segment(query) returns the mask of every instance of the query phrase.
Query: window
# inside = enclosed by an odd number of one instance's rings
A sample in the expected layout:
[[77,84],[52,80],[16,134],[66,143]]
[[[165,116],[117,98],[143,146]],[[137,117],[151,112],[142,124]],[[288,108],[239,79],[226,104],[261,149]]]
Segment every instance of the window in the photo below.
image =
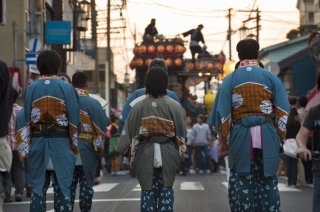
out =
[[308,18],[309,24],[314,24],[314,12],[309,12],[308,14]]

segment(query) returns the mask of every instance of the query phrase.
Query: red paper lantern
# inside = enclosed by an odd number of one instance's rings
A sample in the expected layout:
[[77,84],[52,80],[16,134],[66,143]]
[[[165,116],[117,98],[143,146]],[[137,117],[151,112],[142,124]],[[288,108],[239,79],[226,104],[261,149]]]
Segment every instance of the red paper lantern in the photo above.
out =
[[203,64],[201,63],[196,63],[196,69],[198,70],[202,70],[203,68]]
[[165,48],[163,45],[159,45],[158,47],[157,45],[157,52],[162,53],[164,52]]
[[212,63],[207,63],[206,66],[206,70],[209,71],[213,70],[214,68],[214,64]]
[[139,53],[145,53],[147,51],[147,47],[145,45],[141,45],[139,48]]
[[156,51],[156,47],[154,45],[150,45],[149,47],[148,45],[148,52],[150,53],[154,53]]
[[177,66],[181,66],[183,62],[181,58],[178,58],[174,60],[174,64]]
[[166,47],[166,51],[170,53],[171,53],[175,50],[174,49],[173,45],[167,45]]
[[137,46],[133,48],[133,53],[135,54],[139,52],[139,46],[138,48]]
[[151,63],[152,59],[151,58],[147,58],[145,61],[146,65],[149,65]]
[[186,50],[186,48],[182,45],[176,45],[175,48],[175,52],[177,53],[181,53],[181,54],[185,52]]
[[171,66],[172,64],[172,59],[168,58],[164,61],[166,61],[167,66]]
[[142,66],[143,64],[143,60],[139,58],[135,60],[136,67],[137,66]]
[[195,67],[193,62],[187,62],[186,65],[187,70],[191,71],[192,69],[193,71]]

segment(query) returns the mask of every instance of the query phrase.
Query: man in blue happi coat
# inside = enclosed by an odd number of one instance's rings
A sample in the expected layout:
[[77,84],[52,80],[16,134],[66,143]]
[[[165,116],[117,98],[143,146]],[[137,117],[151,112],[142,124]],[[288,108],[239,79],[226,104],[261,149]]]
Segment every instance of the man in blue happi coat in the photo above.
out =
[[80,116],[81,125],[78,143],[79,154],[77,156],[76,165],[73,178],[72,187],[72,205],[74,203],[78,181],[80,185],[79,200],[80,210],[84,212],[90,211],[94,192],[93,189],[93,183],[96,171],[100,160],[99,153],[103,153],[106,130],[108,119],[105,112],[99,102],[93,98],[89,96],[88,90],[88,79],[84,72],[76,72],[72,78],[72,83],[79,96]]
[[53,182],[55,202],[54,207],[56,211],[72,211],[71,196],[71,186],[76,157],[74,156],[78,151],[77,147],[78,135],[78,126],[80,122],[80,112],[78,102],[78,98],[74,88],[69,84],[61,80],[57,75],[61,63],[61,59],[58,53],[52,50],[44,50],[39,55],[37,59],[37,67],[41,75],[39,79],[27,87],[24,100],[24,119],[24,123],[19,123],[19,128],[17,132],[18,151],[21,159],[27,158],[28,164],[28,168],[27,172],[32,188],[32,194],[30,208],[30,212],[46,211],[46,192],[50,182],[50,178],[53,177]]
[[258,42],[252,39],[241,40],[237,45],[237,50],[240,61],[236,70],[225,78],[219,89],[210,115],[208,121],[215,129],[219,134],[221,148],[219,153],[222,155],[229,151],[231,174],[229,181],[229,200],[231,211],[280,211],[280,198],[277,183],[277,179],[276,174],[280,157],[280,144],[285,140],[287,118],[290,109],[286,92],[282,83],[276,76],[259,66],[258,56],[259,50],[259,46]]

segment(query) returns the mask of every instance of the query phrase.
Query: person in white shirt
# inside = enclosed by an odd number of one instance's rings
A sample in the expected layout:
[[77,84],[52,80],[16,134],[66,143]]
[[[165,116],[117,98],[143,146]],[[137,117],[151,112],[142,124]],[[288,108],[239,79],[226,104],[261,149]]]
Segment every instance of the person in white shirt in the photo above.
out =
[[209,168],[208,159],[209,154],[208,146],[209,142],[211,139],[211,134],[210,129],[208,124],[204,123],[204,116],[200,114],[200,115],[197,116],[197,123],[193,125],[192,130],[193,143],[195,147],[196,151],[196,156],[195,154],[196,162],[196,170],[197,174],[200,170],[200,174],[201,173]]

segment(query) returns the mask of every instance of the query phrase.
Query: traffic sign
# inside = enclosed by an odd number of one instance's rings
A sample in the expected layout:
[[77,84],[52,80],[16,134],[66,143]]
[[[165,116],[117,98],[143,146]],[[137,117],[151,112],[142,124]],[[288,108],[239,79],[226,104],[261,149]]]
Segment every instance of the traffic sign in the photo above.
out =
[[32,53],[27,53],[25,54],[26,58],[26,64],[29,65],[36,65],[37,61],[37,54],[34,52],[30,52]]

